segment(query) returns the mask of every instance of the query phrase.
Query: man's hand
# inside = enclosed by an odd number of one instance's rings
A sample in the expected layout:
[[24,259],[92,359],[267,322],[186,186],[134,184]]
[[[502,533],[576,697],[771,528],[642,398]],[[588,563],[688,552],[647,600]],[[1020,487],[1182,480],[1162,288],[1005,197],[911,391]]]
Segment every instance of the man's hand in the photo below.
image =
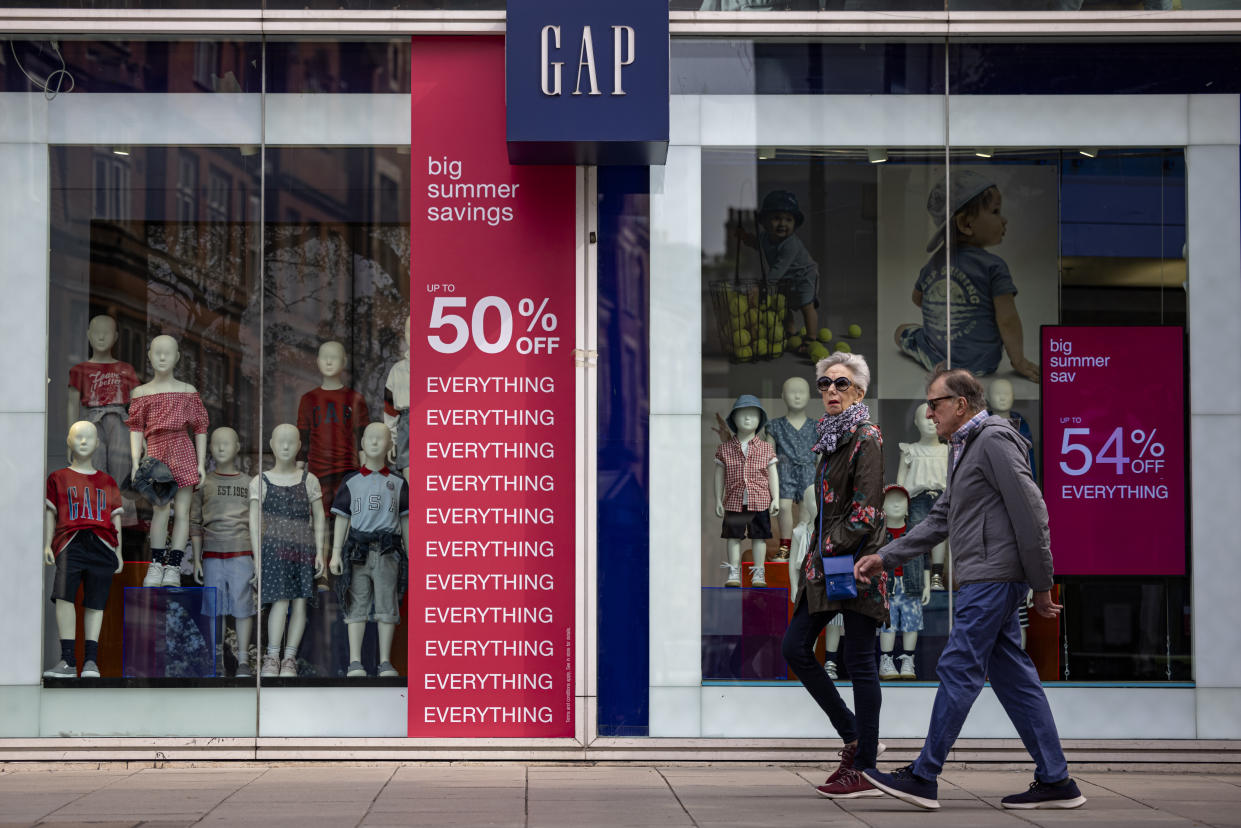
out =
[[343,570],[341,556],[341,552],[337,550],[333,550],[329,563],[329,571],[334,575],[341,575]]
[[854,567],[854,577],[860,583],[865,584],[869,584],[872,576],[878,575],[884,570],[883,562],[880,556],[876,554],[872,554],[864,556],[856,561]]
[[928,583],[923,588],[921,596],[921,604],[925,606],[929,605],[931,598],[931,589],[928,581]]
[[43,557],[45,565],[51,566],[55,565],[55,556],[51,546],[48,545],[44,547]]
[[1054,619],[1058,617],[1063,607],[1053,602],[1050,589],[1045,591],[1034,592],[1034,610],[1042,617],[1050,619]]
[[780,507],[778,499],[773,498],[771,504],[769,508],[769,512],[772,517],[777,516],[780,512]]
[[204,567],[202,559],[197,556],[194,561],[194,578],[198,584],[202,584],[204,577]]

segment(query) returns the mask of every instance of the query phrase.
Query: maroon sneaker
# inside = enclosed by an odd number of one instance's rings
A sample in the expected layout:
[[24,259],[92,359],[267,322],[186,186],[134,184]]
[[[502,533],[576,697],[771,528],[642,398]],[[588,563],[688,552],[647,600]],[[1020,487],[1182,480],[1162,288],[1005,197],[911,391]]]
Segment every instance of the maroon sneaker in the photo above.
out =
[[820,797],[831,799],[850,799],[868,797],[882,797],[884,794],[873,786],[863,775],[851,767],[834,775],[835,779],[815,788]]

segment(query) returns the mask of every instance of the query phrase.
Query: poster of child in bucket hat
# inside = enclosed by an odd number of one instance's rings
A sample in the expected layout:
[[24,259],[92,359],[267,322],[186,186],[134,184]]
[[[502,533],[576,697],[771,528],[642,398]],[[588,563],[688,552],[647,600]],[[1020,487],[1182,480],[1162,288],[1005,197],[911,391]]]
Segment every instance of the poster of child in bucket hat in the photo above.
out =
[[1058,183],[1054,166],[1007,163],[1003,165],[953,165],[945,183],[944,167],[896,166],[880,170],[878,208],[878,326],[884,334],[879,341],[879,397],[919,397],[924,391],[927,373],[950,357],[952,367],[967,368],[978,375],[1011,379],[1017,398],[1037,398],[1039,393],[1037,355],[1039,326],[1057,321],[1058,258]]

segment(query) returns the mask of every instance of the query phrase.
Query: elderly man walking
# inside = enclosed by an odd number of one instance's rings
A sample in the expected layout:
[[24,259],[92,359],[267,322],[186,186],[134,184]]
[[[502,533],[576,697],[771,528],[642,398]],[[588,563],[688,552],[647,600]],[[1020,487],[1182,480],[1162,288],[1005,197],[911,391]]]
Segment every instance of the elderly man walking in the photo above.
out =
[[1034,610],[1044,617],[1055,618],[1063,607],[1052,602],[1053,573],[1046,508],[1028,465],[1029,444],[1004,417],[988,415],[982,385],[966,370],[938,370],[928,386],[927,413],[941,438],[949,439],[951,460],[947,488],[927,517],[908,533],[855,563],[855,576],[862,582],[927,551],[948,538],[959,588],[949,640],[938,662],[939,685],[923,750],[913,764],[888,774],[867,768],[864,773],[877,789],[923,809],[938,809],[936,778],[978,694],[987,679],[1035,762],[1035,780],[1026,791],[1003,798],[1002,806],[1015,809],[1076,808],[1086,801],[1070,776],[1053,717],[1033,663],[1021,646],[1017,612],[1029,589],[1034,591]]

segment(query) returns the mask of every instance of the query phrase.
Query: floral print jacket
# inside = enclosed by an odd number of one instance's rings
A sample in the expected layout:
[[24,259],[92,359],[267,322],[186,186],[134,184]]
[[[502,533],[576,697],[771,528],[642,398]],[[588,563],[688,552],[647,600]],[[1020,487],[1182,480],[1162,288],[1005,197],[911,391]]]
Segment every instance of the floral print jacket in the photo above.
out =
[[831,601],[827,598],[820,554],[828,556],[849,554],[855,559],[877,552],[885,541],[883,502],[883,477],[882,434],[877,426],[869,422],[859,423],[848,437],[841,440],[835,451],[820,458],[815,477],[815,489],[819,512],[813,523],[813,531],[803,570],[803,578],[797,600],[805,595],[810,613],[849,609],[887,624],[888,619],[887,574],[874,578],[869,585],[858,584],[858,597],[841,601]]

